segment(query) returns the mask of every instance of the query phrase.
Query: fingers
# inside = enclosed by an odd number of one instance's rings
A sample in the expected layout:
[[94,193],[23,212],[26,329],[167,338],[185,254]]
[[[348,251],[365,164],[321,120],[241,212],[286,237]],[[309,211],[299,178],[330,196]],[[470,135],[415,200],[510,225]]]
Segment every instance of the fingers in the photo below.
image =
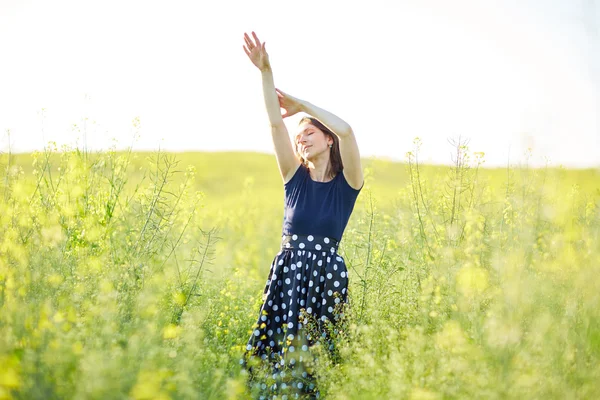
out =
[[256,46],[260,46],[261,45],[260,41],[257,36],[255,32],[253,31],[252,30],[252,34],[256,42]]
[[250,51],[255,47],[251,40],[247,34],[248,33],[244,33],[244,39],[248,48]]

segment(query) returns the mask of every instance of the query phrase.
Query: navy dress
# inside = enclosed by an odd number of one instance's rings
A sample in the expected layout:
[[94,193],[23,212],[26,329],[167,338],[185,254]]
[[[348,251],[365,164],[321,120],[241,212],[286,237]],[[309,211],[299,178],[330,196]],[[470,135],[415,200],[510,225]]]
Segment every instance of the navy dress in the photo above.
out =
[[285,195],[281,250],[273,260],[263,294],[264,302],[260,309],[257,322],[249,339],[241,363],[249,372],[249,385],[254,396],[261,399],[278,398],[291,398],[320,397],[313,374],[310,349],[315,343],[324,341],[337,321],[339,312],[347,300],[348,274],[344,260],[337,252],[338,246],[361,188],[357,190],[350,186],[341,171],[329,182],[315,182],[304,165],[300,165],[290,181],[284,184]]

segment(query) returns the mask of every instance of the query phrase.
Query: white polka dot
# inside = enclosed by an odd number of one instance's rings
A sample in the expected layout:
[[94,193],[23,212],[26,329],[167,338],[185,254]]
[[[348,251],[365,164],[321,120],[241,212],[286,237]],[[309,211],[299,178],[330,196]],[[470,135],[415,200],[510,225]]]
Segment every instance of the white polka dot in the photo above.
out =
[[332,279],[332,274],[331,273],[327,273],[327,279]]
[[288,323],[288,327],[289,329],[293,328],[294,324],[291,322]]
[[332,254],[335,253],[335,249],[336,248],[332,247],[331,246],[330,251]]
[[328,264],[331,260],[330,257],[327,257],[327,262]]
[[314,303],[316,303],[316,297],[312,297],[311,301]]
[[316,250],[321,250],[321,245],[320,244],[316,244],[315,247]]
[[311,243],[314,239],[315,238],[311,235],[310,235],[307,237],[308,241],[311,241]]
[[277,275],[275,274],[273,274],[272,277],[272,281],[275,281],[277,279]]
[[278,263],[278,265],[283,265],[284,260],[282,259],[280,259]]
[[268,303],[269,306],[272,306],[272,300],[269,300]]
[[329,296],[332,296],[333,293],[332,290],[328,290],[328,292],[327,292]]
[[315,289],[316,292],[319,292],[320,290],[321,289],[317,286]]
[[305,245],[304,243],[300,243],[299,246],[300,249],[304,249]]
[[334,301],[336,303],[334,304],[339,304],[340,302],[340,301],[339,297],[336,297]]
[[291,296],[292,295],[292,291],[290,288],[287,293],[288,293],[288,296]]
[[324,276],[320,276],[320,282],[323,282],[325,280]]
[[292,234],[292,239],[295,240],[299,239],[298,238],[298,237],[295,233],[293,236]]
[[296,291],[299,292],[300,292],[300,288],[299,284],[296,288]]
[[341,257],[337,256],[339,257],[336,257],[336,259],[338,262],[342,262],[343,261]]
[[262,321],[266,321],[267,318],[266,315],[262,315],[261,318]]
[[[308,349],[308,347],[306,344],[302,346],[302,350],[305,351],[309,350]],[[304,377],[304,374],[303,375]]]
[[271,347],[274,347],[275,344],[274,341],[270,341],[269,343]]
[[[302,291],[301,291],[304,295],[306,292],[306,288],[302,288]],[[301,306],[304,302],[304,300],[301,300]]]
[[281,305],[282,309],[286,309],[286,307],[287,307],[285,303],[282,303],[282,307]]
[[333,268],[336,272],[338,268],[337,264],[334,264]]
[[270,328],[267,332],[268,337],[269,336],[272,336],[273,332]]
[[293,315],[293,311],[291,309],[288,313],[288,316],[292,317],[291,316]]
[[289,269],[286,265],[283,269],[284,273],[286,273],[290,270]]
[[287,339],[291,341],[292,340],[294,339],[294,335],[292,334],[288,334]]
[[333,311],[333,307],[330,306],[328,309],[328,310],[331,314]]
[[338,281],[334,281],[334,285],[335,287],[339,287],[340,283]]
[[250,351],[252,348],[253,347],[249,344],[246,346],[246,350]]
[[301,279],[301,275],[299,272],[296,276],[296,279],[299,280]]
[[289,349],[290,352],[294,352],[295,350],[294,346],[290,346]]
[[291,270],[294,271],[295,271],[296,267],[296,264],[292,264],[291,266]]
[[[312,313],[312,308],[310,307],[309,306],[306,310],[307,313],[310,314]],[[314,303],[314,300],[313,301]]]
[[316,258],[316,254],[313,254],[312,258],[313,260],[313,262]]
[[342,278],[345,278],[346,276],[346,272],[344,271],[342,271],[340,275],[341,275]]
[[345,294],[346,292],[346,288],[343,288],[342,290],[342,294]]
[[257,328],[254,332],[255,337],[256,336],[259,336],[260,334],[260,332]]
[[313,272],[313,276],[317,277],[316,276],[318,275],[318,273],[315,269]]
[[[318,266],[322,266],[323,262],[322,260],[319,260],[317,263]],[[316,274],[316,271],[315,272]]]
[[288,278],[286,278],[285,281],[286,284],[290,284],[291,282],[292,281]]
[[312,287],[314,284],[312,280],[310,280],[309,283],[309,287]]
[[300,256],[302,255],[302,251],[300,250],[298,250],[297,255]]
[[278,310],[278,305],[276,304],[274,305],[273,306],[273,310],[276,311]]
[[330,242],[329,238],[325,237],[324,239],[324,243],[328,244]]
[[[303,300],[300,300],[300,306],[304,306],[305,304],[305,300],[301,299]],[[304,288],[303,291],[304,293]]]

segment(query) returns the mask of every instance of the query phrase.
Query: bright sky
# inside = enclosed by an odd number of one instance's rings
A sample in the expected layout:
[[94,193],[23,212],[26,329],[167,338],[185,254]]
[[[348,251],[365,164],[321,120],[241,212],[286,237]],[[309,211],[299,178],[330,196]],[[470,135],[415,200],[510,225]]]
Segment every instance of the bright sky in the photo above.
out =
[[[449,138],[470,138],[469,150],[486,152],[486,167],[524,162],[523,152],[532,146],[530,165],[562,165],[570,167],[600,166],[599,94],[600,61],[592,55],[600,53],[598,43],[590,39],[600,26],[600,2],[592,13],[593,0],[463,0],[275,1],[159,1],[0,0],[0,150],[8,151],[8,129],[12,152],[40,149],[49,141],[86,146],[90,149],[108,149],[115,137],[118,149],[132,145],[134,117],[142,122],[133,150],[245,150],[273,153],[258,71],[243,52],[243,33],[254,30],[266,44],[278,88],[339,115],[353,127],[362,155],[404,160],[416,135],[423,141],[420,160],[436,163],[451,163]],[[285,119],[290,132],[295,131],[299,116]]]

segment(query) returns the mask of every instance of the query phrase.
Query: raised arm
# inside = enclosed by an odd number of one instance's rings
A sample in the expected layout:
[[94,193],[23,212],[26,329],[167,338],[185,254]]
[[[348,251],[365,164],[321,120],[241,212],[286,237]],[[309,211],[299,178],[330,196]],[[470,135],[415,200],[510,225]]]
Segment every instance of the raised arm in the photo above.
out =
[[295,155],[289,135],[281,114],[279,102],[275,89],[273,75],[267,52],[265,48],[265,42],[261,43],[256,34],[252,32],[254,43],[245,32],[244,37],[245,43],[244,50],[254,65],[261,71],[263,92],[264,100],[268,115],[276,157],[281,176],[284,182],[288,181],[296,170],[300,162]]
[[284,118],[301,111],[314,117],[320,121],[339,138],[340,153],[344,167],[343,173],[347,181],[352,188],[357,189],[361,188],[363,184],[363,175],[358,145],[353,131],[350,125],[337,116],[306,101],[298,99],[287,94],[276,88],[279,98],[280,105],[287,111],[283,116]]

